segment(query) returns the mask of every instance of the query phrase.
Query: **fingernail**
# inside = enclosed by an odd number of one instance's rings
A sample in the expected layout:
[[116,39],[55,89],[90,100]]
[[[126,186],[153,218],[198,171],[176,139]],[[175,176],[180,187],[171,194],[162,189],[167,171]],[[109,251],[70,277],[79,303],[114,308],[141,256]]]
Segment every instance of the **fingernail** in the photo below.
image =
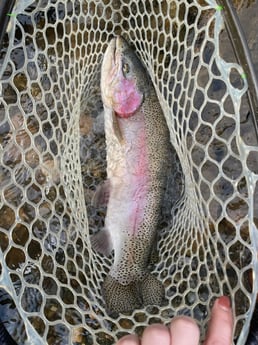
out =
[[225,311],[229,311],[231,307],[231,303],[229,297],[227,296],[223,296],[218,299],[218,305],[221,306],[219,307]]

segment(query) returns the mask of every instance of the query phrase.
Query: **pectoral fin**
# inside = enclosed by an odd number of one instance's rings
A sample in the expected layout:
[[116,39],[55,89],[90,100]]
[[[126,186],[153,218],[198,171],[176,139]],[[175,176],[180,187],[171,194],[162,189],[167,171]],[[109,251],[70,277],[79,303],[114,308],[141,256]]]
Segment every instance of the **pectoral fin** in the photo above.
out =
[[108,204],[110,193],[110,182],[111,181],[107,180],[98,186],[93,197],[91,201],[92,206],[97,207],[105,206]]
[[122,132],[120,127],[119,124],[117,117],[114,111],[112,111],[112,125],[114,133],[116,137],[121,145],[124,143]]

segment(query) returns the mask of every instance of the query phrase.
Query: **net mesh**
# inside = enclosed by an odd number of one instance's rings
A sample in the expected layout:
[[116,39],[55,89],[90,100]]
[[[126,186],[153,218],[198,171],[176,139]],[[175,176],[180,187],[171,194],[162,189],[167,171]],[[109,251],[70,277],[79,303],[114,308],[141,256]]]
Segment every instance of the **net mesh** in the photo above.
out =
[[[235,341],[244,344],[257,290],[257,232],[258,186],[258,159],[257,138],[246,98],[247,83],[241,67],[234,62],[233,56],[227,62],[223,59],[220,42],[223,26],[221,9],[214,0],[146,1],[117,0],[49,1],[22,1],[23,10],[15,9],[1,52],[1,75],[0,132],[1,154],[0,179],[1,317],[9,331],[19,343],[38,344],[113,344],[120,337],[129,332],[141,333],[146,325],[156,322],[168,323],[175,314],[185,314],[197,318],[204,332],[213,300],[224,293],[231,296],[235,319]],[[157,250],[150,261],[150,268],[166,288],[166,303],[162,306],[151,306],[128,313],[109,316],[106,312],[101,293],[101,284],[112,263],[112,257],[107,258],[91,250],[89,235],[99,230],[103,225],[106,210],[92,208],[90,201],[97,186],[106,177],[105,146],[102,107],[99,87],[101,59],[112,36],[120,34],[134,45],[135,50],[150,74],[166,118],[174,150],[171,154],[171,170],[158,231],[159,235]]]

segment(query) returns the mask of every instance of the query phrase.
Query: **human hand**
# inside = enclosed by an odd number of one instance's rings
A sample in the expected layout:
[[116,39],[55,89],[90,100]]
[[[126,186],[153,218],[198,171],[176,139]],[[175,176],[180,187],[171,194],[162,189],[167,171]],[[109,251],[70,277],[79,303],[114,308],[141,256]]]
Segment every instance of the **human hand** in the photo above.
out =
[[[135,335],[129,335],[125,336],[118,341],[116,345],[198,345],[200,340],[200,333],[198,325],[192,318],[183,316],[173,318],[169,328],[161,324],[154,324],[147,327],[144,331],[141,340]],[[210,322],[204,345],[210,345],[214,344],[219,345],[232,345],[233,327],[233,318],[229,298],[224,295],[216,300],[212,309]]]

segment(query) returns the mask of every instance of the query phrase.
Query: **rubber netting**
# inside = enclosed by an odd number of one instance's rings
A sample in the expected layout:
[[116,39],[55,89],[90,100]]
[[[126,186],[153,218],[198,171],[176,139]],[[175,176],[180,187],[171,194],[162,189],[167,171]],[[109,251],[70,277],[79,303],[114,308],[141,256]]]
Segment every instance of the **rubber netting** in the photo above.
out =
[[[14,8],[9,27],[1,51],[1,71],[0,134],[1,150],[0,183],[1,311],[0,316],[9,331],[19,344],[112,344],[124,334],[134,332],[141,333],[146,325],[156,322],[168,323],[175,314],[190,315],[198,319],[204,331],[214,299],[223,294],[230,295],[235,316],[235,341],[242,345],[246,336],[257,292],[257,231],[258,187],[258,159],[257,138],[246,98],[247,84],[242,68],[234,60],[234,55],[226,62],[220,49],[223,31],[222,7],[212,0],[145,1],[95,0],[41,0],[19,2],[23,9]],[[171,169],[159,229],[158,247],[150,262],[150,268],[164,284],[166,291],[166,303],[161,306],[151,306],[125,314],[107,315],[101,294],[101,284],[111,265],[112,257],[106,258],[92,250],[88,235],[97,231],[103,226],[105,211],[91,207],[91,199],[98,184],[105,179],[105,144],[102,108],[99,86],[101,60],[108,43],[114,35],[122,35],[132,44],[150,74],[166,118],[174,150],[171,154]]]

